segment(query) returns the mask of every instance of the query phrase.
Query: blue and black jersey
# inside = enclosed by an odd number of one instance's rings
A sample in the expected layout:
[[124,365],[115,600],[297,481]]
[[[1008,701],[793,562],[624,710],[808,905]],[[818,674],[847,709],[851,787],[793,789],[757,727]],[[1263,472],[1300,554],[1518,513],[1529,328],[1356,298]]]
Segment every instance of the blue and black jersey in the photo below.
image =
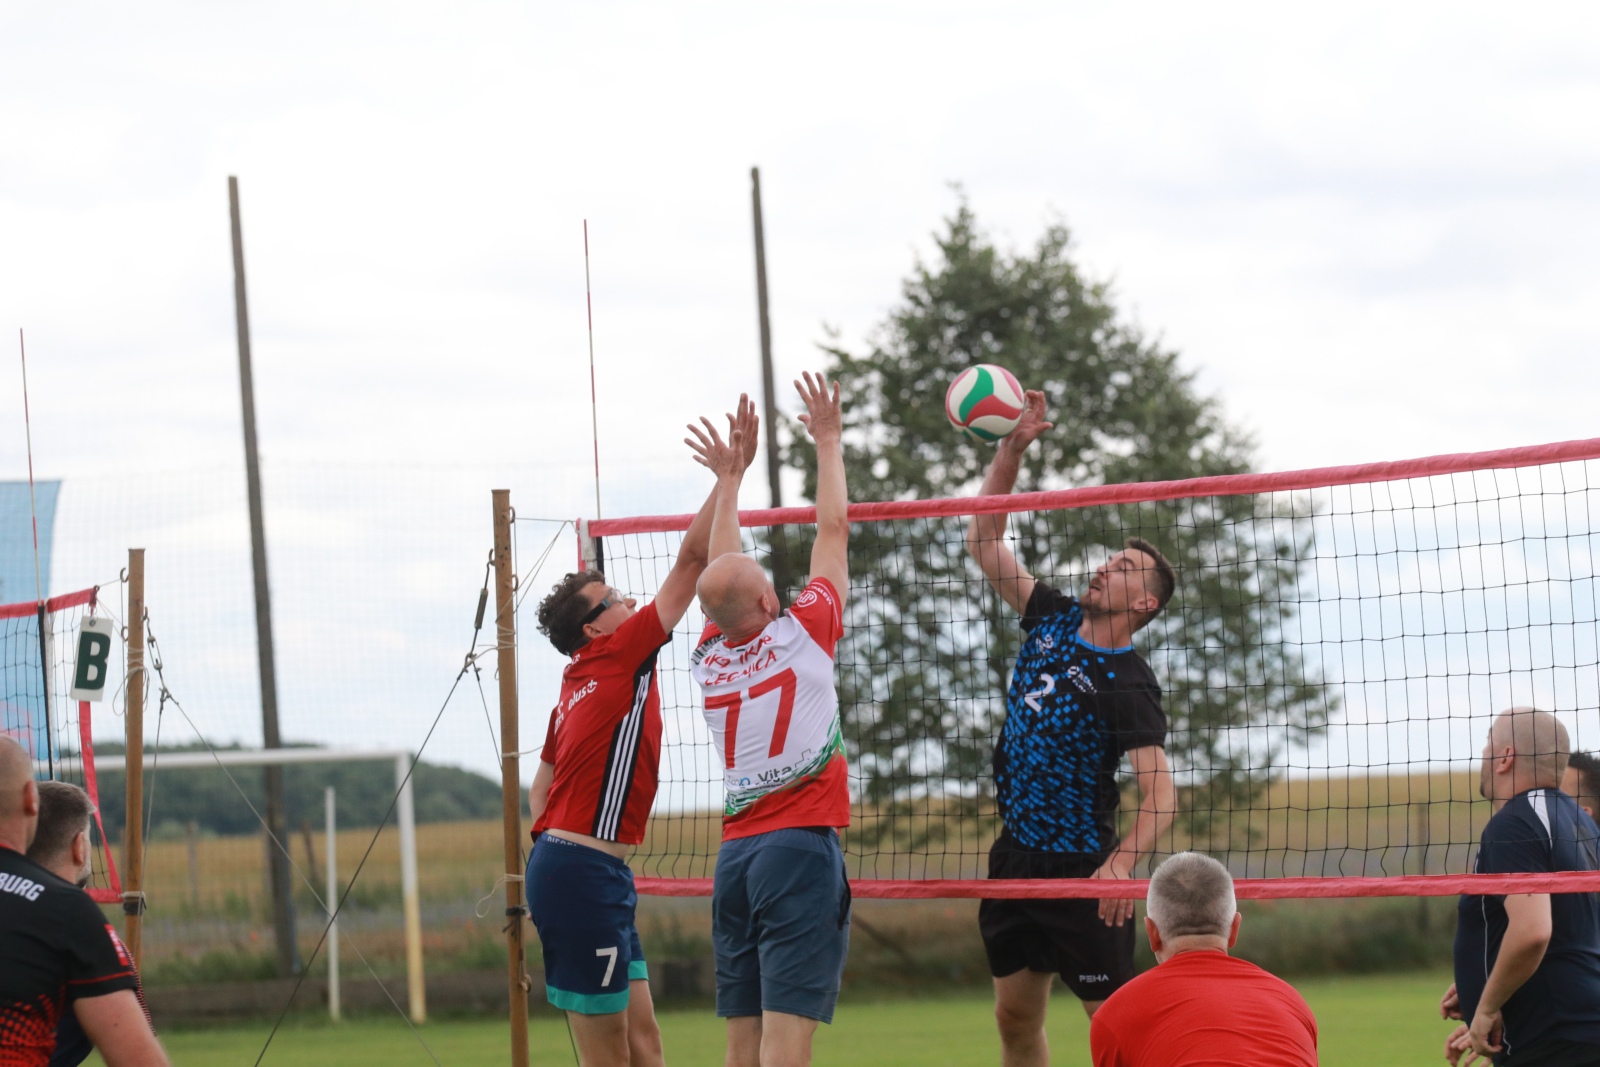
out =
[[[1561,893],[1550,895],[1552,928],[1548,949],[1534,974],[1508,999],[1503,1008],[1504,1050],[1494,1061],[1517,1063],[1516,1050],[1546,1038],[1600,1046],[1600,893]],[[1513,797],[1490,819],[1483,832],[1474,870],[1478,873],[1592,871],[1600,868],[1600,830],[1569,795],[1552,788],[1537,788]],[[1508,923],[1503,895],[1463,895],[1460,899],[1454,953],[1454,973],[1463,1018],[1471,1020],[1498,954]]]
[[1133,648],[1099,649],[1079,636],[1084,614],[1078,600],[1037,581],[1021,622],[1027,634],[1017,660],[1007,700],[1006,718],[995,754],[994,765],[1001,816],[1008,836],[1023,848],[1105,857],[1116,845],[1116,812],[1120,803],[1117,775],[1124,753],[1137,748],[1164,745],[1168,724],[1160,703],[1161,692],[1151,668]]

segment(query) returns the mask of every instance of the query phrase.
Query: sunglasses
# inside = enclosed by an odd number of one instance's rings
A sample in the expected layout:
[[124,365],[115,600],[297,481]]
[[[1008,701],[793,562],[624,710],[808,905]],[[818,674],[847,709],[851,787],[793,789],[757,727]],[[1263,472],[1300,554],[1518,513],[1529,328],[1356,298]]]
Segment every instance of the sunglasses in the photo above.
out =
[[614,589],[608,589],[607,595],[600,600],[580,621],[580,627],[589,624],[610,608],[622,602],[623,598],[621,594]]

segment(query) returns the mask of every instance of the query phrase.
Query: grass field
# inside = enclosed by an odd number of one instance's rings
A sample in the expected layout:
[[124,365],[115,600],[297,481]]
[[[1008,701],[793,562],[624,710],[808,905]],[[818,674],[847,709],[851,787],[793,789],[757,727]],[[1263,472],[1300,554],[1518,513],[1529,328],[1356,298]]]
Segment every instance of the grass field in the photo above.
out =
[[[1447,1026],[1436,1015],[1437,1000],[1450,979],[1445,974],[1431,973],[1308,980],[1297,983],[1319,1019],[1323,1067],[1409,1067],[1438,1061]],[[910,1067],[977,1067],[998,1062],[998,1046],[986,996],[843,1003],[833,1026],[818,1029],[814,1061],[821,1067]],[[262,1062],[310,1067],[395,1067],[433,1062],[398,1018],[361,1019],[339,1025],[305,1021],[287,1025],[277,1036]],[[506,1023],[488,1020],[430,1022],[420,1034],[444,1067],[509,1063],[509,1041]],[[268,1032],[267,1025],[167,1033],[163,1037],[177,1067],[217,1067],[255,1064]],[[724,1025],[707,1010],[665,1012],[661,1019],[668,1062],[680,1065],[718,1064],[722,1059]],[[1062,995],[1053,1003],[1050,1023],[1053,1063],[1060,1067],[1087,1064],[1087,1022],[1073,999]],[[540,1016],[531,1026],[531,1063],[547,1067],[575,1062],[561,1021]]]

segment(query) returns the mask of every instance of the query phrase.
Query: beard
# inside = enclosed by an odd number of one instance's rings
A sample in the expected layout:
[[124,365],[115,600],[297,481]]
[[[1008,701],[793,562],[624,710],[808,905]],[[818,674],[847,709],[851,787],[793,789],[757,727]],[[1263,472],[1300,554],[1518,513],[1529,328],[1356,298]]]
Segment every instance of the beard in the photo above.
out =
[[91,881],[91,877],[89,873],[85,871],[76,881],[76,886],[81,889],[86,889]]

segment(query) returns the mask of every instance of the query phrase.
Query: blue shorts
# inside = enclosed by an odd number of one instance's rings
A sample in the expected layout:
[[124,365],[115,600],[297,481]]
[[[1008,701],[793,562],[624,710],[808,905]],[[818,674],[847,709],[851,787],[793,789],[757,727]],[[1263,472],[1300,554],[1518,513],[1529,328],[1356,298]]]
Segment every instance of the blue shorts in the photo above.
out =
[[616,1013],[628,1008],[630,980],[648,980],[647,967],[635,924],[636,894],[631,870],[625,862],[593,848],[541,833],[527,864],[525,888],[530,912],[542,945],[547,1000],[556,1008],[590,1015]]
[[723,1017],[755,1016],[769,1010],[832,1023],[849,941],[850,893],[837,833],[800,829],[783,829],[723,843],[716,863],[713,899],[713,930],[717,983],[717,1015]]

